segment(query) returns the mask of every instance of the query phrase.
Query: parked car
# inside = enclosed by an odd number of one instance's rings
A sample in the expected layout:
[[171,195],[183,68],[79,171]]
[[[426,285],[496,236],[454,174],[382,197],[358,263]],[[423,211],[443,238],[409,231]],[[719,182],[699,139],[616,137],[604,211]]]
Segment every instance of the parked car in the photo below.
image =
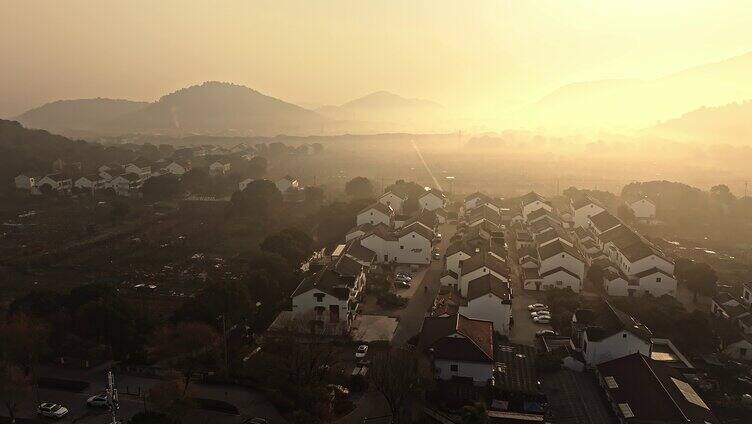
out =
[[536,332],[536,337],[555,336],[559,334],[552,330],[544,329],[545,330],[540,330]]
[[537,303],[529,305],[528,306],[528,310],[531,311],[547,310],[548,308],[547,306],[541,303]]
[[364,358],[366,355],[368,351],[368,345],[362,344],[364,345],[359,345],[357,349],[356,348],[355,357],[358,358]]
[[69,411],[67,408],[61,405],[53,403],[41,403],[38,408],[38,415],[51,418],[60,419],[67,415]]
[[107,395],[103,393],[103,394],[94,395],[87,399],[87,405],[91,407],[96,407],[103,408],[108,406],[108,404]]
[[545,310],[540,310],[542,311],[531,312],[530,314],[531,318],[535,318],[541,316],[546,316],[550,317],[551,315],[549,311]]
[[435,238],[439,241],[443,240],[442,239],[442,235],[441,233],[437,233]]
[[406,281],[401,281],[399,280],[395,282],[396,287],[398,288],[402,288],[407,289],[405,288],[410,288],[410,283]]
[[335,384],[328,384],[327,387],[329,391],[339,398],[345,398],[349,397],[350,391],[349,393],[349,389],[343,386]]
[[441,259],[441,255],[439,251],[438,250],[434,250],[432,255],[434,260],[438,260]]
[[542,324],[546,324],[550,323],[551,319],[551,317],[547,315],[543,315],[536,317],[533,319],[535,323]]

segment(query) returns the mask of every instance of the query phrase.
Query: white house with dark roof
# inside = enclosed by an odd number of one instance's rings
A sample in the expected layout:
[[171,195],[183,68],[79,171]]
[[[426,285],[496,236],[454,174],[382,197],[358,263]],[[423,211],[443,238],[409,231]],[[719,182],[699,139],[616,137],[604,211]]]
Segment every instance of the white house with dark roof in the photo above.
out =
[[551,242],[537,248],[538,257],[540,262],[540,271],[542,272],[561,267],[568,269],[573,273],[581,277],[584,277],[584,261],[580,252],[571,244],[557,238]]
[[287,192],[290,189],[296,189],[300,187],[299,181],[295,178],[287,175],[275,181],[275,185],[280,192],[283,193]]
[[381,224],[375,226],[367,233],[359,237],[360,245],[376,253],[376,263],[421,264],[429,264],[431,260],[433,233],[420,225],[412,225],[395,231]]
[[357,314],[358,300],[365,285],[365,276],[363,267],[345,256],[319,270],[306,274],[292,295],[292,310],[293,314],[306,322],[314,322],[317,329],[328,334],[345,335],[349,333],[351,324]]
[[390,207],[394,210],[396,214],[403,214],[403,206],[404,202],[408,199],[408,194],[393,190],[389,190],[384,193],[378,198],[378,202]]
[[621,221],[610,213],[604,210],[596,214],[589,216],[588,221],[588,228],[597,236],[617,227],[622,225]]
[[460,295],[467,298],[469,282],[484,275],[490,274],[505,282],[509,282],[509,269],[504,260],[489,252],[483,251],[460,262],[460,268],[458,284]]
[[626,280],[626,285],[620,280],[614,280],[610,282],[605,282],[609,295],[628,296],[647,294],[658,296],[666,294],[674,297],[676,293],[676,280],[674,276],[674,262],[669,259],[655,246],[628,227],[620,223],[619,225],[605,224],[600,228],[611,227],[607,230],[595,235],[603,252],[608,258],[611,264],[616,267],[623,280]]
[[649,223],[656,219],[656,206],[651,200],[646,197],[644,197],[628,203],[628,206],[632,211],[637,219],[644,222]]
[[107,187],[108,181],[104,178],[98,174],[92,174],[90,175],[82,176],[77,179],[74,183],[74,187],[79,189],[92,190],[97,190],[102,189]]
[[733,339],[728,342],[722,352],[727,356],[737,360],[752,361],[752,336],[751,336],[740,331]]
[[493,378],[494,366],[494,328],[492,322],[464,317],[460,314],[450,316],[440,317],[426,317],[419,335],[418,348],[429,357],[433,366],[435,378],[446,381],[450,380],[463,379],[477,386],[485,386]]
[[472,210],[486,203],[491,202],[492,199],[487,195],[480,192],[476,192],[472,194],[465,197],[464,202],[464,207],[465,213],[469,213]]
[[550,202],[542,196],[535,192],[530,192],[520,198],[522,215],[526,222],[529,215],[533,212],[537,210],[543,208],[552,211],[553,209]]
[[576,351],[581,352],[587,366],[592,367],[611,360],[637,353],[649,356],[651,351],[651,344],[652,332],[645,326],[626,313],[615,308],[606,299],[602,299],[591,308],[581,308],[574,312],[572,319],[572,346]]
[[581,227],[588,227],[590,222],[590,217],[598,214],[606,210],[600,204],[589,196],[580,196],[575,198],[570,199],[570,205],[574,227],[576,228]]
[[509,324],[512,311],[512,292],[508,282],[503,281],[492,274],[487,274],[469,281],[467,295],[462,303],[459,307],[459,313],[469,318],[484,320],[493,322],[494,330],[504,335],[509,334]]
[[225,159],[221,159],[216,161],[209,165],[209,173],[212,175],[222,175],[228,173],[231,169],[231,165],[230,161]]
[[417,198],[421,210],[426,210],[431,211],[442,208],[446,207],[448,203],[448,199],[444,193],[438,190],[432,189],[428,189]]
[[55,191],[70,191],[72,188],[72,182],[71,178],[62,174],[56,173],[58,174],[49,174],[42,178],[37,182],[36,186],[40,189],[45,186],[49,187]]
[[163,173],[168,173],[173,175],[180,176],[191,170],[191,165],[186,162],[172,161],[162,169]]
[[140,175],[133,173],[127,173],[115,177],[107,182],[107,187],[113,189],[118,195],[127,196],[140,188],[143,184],[143,180]]
[[37,178],[28,174],[20,174],[14,178],[14,184],[15,188],[23,190],[30,190],[37,186]]
[[390,227],[393,225],[394,211],[391,207],[378,202],[370,205],[358,212],[356,220],[356,225],[359,226],[365,224],[376,225],[380,223]]
[[727,292],[721,292],[711,299],[711,314],[717,317],[735,321],[745,316],[750,315],[750,313],[746,306],[742,301],[742,299],[736,297]]
[[748,283],[743,284],[742,298],[742,302],[749,308],[752,303],[752,282],[748,282]]

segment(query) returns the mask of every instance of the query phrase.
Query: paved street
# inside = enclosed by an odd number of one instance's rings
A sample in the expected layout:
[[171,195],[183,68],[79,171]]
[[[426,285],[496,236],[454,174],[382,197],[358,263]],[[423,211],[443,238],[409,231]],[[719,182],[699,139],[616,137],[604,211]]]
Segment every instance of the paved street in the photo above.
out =
[[[419,281],[417,273],[410,288],[399,294],[410,299],[406,307],[397,311],[393,315],[399,317],[400,321],[393,340],[394,346],[402,346],[412,337],[418,334],[426,313],[430,308],[439,291],[440,285],[439,279],[443,270],[443,260],[433,260],[429,267],[425,271]],[[439,225],[439,231],[442,235],[442,241],[435,246],[442,252],[442,256],[449,244],[449,238],[456,232],[456,224],[447,224]],[[427,292],[423,287],[428,287]]]
[[[535,333],[540,330],[545,329],[551,329],[551,325],[534,323],[530,317],[530,313],[527,308],[527,305],[535,303],[543,303],[544,293],[522,289],[522,274],[518,262],[515,247],[510,245],[509,247],[508,264],[510,268],[511,278],[511,283],[513,292],[512,313],[514,321],[514,325],[510,330],[509,338],[511,342],[531,346],[535,344]],[[513,240],[509,231],[505,234],[506,240]]]

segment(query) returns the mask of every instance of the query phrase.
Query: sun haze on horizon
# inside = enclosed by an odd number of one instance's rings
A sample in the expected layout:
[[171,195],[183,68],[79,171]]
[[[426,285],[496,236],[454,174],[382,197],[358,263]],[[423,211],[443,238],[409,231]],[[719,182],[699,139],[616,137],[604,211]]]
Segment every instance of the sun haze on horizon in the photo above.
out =
[[6,6],[0,29],[0,50],[6,59],[0,84],[0,117],[12,117],[30,108],[59,99],[102,97],[152,101],[173,90],[212,79],[246,85],[269,95],[303,105],[340,104],[382,88],[406,97],[435,100],[463,119],[492,119],[536,102],[561,87],[576,82],[629,79],[654,80],[694,66],[720,61],[749,51],[752,27],[746,24],[744,10],[751,7],[739,0],[707,1],[554,1],[523,2],[482,0],[469,5],[456,1],[343,1],[312,2],[287,0],[265,1],[180,2],[171,0],[156,3],[139,0],[116,4],[85,0],[58,2],[11,0]]

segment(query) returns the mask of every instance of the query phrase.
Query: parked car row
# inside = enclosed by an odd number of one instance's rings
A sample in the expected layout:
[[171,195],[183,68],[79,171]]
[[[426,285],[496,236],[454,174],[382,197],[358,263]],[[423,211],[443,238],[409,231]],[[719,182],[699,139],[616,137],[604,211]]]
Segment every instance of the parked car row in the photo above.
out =
[[547,306],[540,303],[528,305],[528,310],[531,311],[530,316],[532,320],[536,323],[541,324],[549,324],[551,320],[551,314]]
[[408,288],[410,287],[410,283],[412,279],[412,275],[410,273],[404,272],[399,272],[395,274],[395,283],[396,287],[401,288]]

